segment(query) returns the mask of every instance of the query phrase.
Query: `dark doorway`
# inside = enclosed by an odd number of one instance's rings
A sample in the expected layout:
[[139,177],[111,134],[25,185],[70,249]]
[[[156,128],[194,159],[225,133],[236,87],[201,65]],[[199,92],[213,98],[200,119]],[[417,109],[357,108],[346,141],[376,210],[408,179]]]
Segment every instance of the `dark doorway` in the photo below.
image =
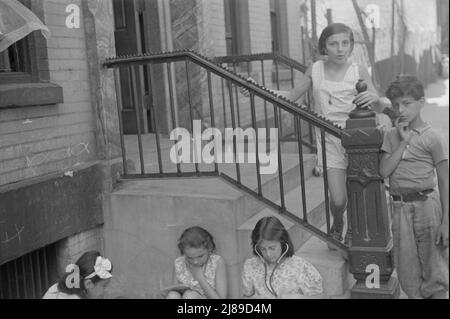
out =
[[[118,56],[145,53],[146,44],[145,43],[143,14],[136,11],[135,2],[127,0],[114,0],[113,3],[115,27],[115,41],[116,53]],[[141,99],[143,94],[139,94],[136,102],[133,92],[133,86],[136,82],[139,88],[142,81],[144,84],[143,89],[145,90],[144,95],[148,94],[147,70],[145,68],[142,73],[136,71],[136,78],[132,79],[131,70],[125,68],[120,70],[120,78],[122,102],[122,110],[123,128],[124,134],[137,134],[136,106],[141,104]],[[145,111],[141,110],[140,116],[142,133],[147,133],[153,129],[146,123],[151,123],[150,118],[150,113],[145,107]]]

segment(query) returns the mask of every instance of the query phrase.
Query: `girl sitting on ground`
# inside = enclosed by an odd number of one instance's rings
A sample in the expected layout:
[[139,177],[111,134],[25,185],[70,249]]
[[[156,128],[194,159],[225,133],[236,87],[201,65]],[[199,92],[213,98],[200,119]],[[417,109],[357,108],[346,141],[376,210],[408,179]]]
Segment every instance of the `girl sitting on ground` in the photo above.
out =
[[203,228],[197,226],[186,229],[181,236],[179,240],[178,246],[181,256],[175,260],[174,265],[173,275],[176,280],[177,287],[166,289],[166,293],[162,292],[169,299],[223,299],[227,297],[227,282],[226,267],[223,258],[215,253],[216,247],[211,234]]
[[59,282],[50,287],[43,297],[43,299],[102,299],[105,294],[106,288],[110,282],[110,278],[112,277],[112,265],[109,259],[102,257],[98,251],[88,251],[81,256],[75,263],[70,265],[66,268],[70,271],[61,278]]
[[294,255],[294,247],[287,231],[278,218],[272,216],[265,217],[258,221],[251,235],[252,247],[254,256],[245,261],[242,277],[243,287],[243,296],[246,298],[267,298],[314,299],[322,297],[322,277],[313,265],[301,257]]

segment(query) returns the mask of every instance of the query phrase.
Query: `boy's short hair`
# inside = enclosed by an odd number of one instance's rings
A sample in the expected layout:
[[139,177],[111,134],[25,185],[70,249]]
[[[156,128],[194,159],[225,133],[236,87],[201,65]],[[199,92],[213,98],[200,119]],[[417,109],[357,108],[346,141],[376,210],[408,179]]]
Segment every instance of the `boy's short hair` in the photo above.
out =
[[396,80],[391,83],[388,88],[386,92],[386,97],[392,101],[393,100],[400,97],[410,96],[417,100],[418,100],[424,97],[424,89],[423,85],[416,76],[408,75],[401,75],[397,76]]

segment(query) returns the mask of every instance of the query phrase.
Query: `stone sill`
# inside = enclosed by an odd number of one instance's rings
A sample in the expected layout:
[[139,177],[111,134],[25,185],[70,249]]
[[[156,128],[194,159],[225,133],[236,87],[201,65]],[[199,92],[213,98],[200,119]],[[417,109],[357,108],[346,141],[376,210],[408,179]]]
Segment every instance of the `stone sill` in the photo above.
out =
[[55,104],[63,103],[63,88],[53,83],[37,83],[25,83],[3,84],[0,85],[0,108],[20,107],[24,107]]

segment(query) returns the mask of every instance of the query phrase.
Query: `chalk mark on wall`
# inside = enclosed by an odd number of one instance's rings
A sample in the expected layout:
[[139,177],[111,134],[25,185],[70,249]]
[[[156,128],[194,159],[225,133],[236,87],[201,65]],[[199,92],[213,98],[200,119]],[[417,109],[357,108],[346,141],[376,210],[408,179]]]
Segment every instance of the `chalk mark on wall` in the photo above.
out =
[[64,149],[58,150],[52,153],[42,153],[32,156],[26,155],[27,166],[35,175],[36,173],[35,167],[41,165],[46,162],[57,160],[61,160],[66,159],[72,157],[77,157],[85,153],[90,154],[89,147],[89,143],[82,142],[74,146],[70,146]]
[[5,239],[0,243],[5,244],[10,242],[13,240],[18,239],[20,244],[21,242],[21,234],[23,231],[25,227],[23,226],[19,229],[17,225],[15,223],[15,232],[16,232],[14,236],[10,237],[9,238],[8,232],[5,231]]

